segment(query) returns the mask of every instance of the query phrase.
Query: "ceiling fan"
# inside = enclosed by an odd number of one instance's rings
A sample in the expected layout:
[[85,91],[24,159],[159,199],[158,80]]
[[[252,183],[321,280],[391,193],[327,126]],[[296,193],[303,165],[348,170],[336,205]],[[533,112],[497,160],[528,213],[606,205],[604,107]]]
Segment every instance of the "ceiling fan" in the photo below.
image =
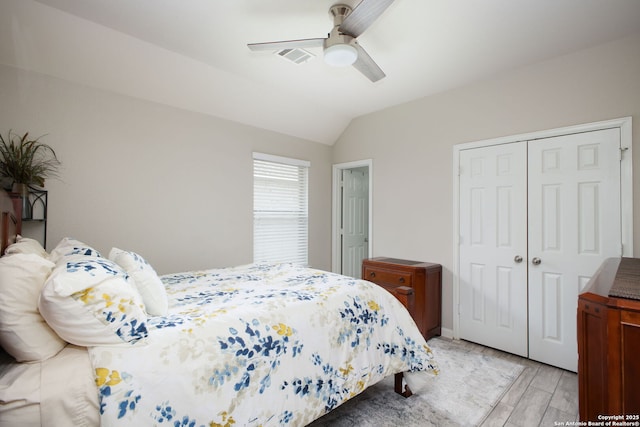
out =
[[323,47],[324,61],[330,65],[337,66],[353,65],[359,71],[373,82],[377,81],[385,77],[385,73],[381,69],[358,43],[357,39],[395,0],[362,0],[353,10],[350,6],[343,4],[336,4],[330,7],[329,13],[333,20],[334,24],[333,28],[326,38],[317,38],[281,41],[248,44],[249,49],[253,51],[272,51],[286,49]]

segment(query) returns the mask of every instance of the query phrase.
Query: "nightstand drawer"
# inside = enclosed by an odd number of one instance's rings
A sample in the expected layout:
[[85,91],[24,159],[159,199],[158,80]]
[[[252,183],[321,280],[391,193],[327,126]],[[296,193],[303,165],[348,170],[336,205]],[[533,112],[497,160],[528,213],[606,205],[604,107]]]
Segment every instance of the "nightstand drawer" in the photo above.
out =
[[376,268],[365,267],[365,275],[363,279],[382,285],[395,287],[396,286],[407,286],[411,287],[412,281],[412,274],[407,273],[387,271]]

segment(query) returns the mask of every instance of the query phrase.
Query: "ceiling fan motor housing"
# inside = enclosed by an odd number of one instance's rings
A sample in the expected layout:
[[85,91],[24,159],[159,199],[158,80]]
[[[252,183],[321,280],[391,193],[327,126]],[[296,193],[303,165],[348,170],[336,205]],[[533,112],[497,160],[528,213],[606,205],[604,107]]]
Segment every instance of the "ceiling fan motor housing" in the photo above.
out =
[[333,46],[338,45],[350,45],[355,39],[349,35],[343,34],[339,34],[335,35],[332,35],[326,39],[323,44],[323,47],[325,50]]
[[337,4],[330,8],[329,13],[333,18],[334,24],[333,28],[323,43],[323,50],[325,62],[333,66],[346,66],[351,65],[356,61],[358,54],[357,50],[352,44],[355,38],[350,35],[342,33],[339,28],[342,24],[345,18],[350,14],[352,10],[349,6],[342,4]]

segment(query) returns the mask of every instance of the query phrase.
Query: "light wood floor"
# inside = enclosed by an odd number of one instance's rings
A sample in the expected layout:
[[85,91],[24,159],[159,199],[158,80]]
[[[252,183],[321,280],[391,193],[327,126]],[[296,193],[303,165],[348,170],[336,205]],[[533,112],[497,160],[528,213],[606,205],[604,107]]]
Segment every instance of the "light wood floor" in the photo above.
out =
[[567,421],[578,421],[578,387],[577,374],[541,363],[468,342],[468,345],[477,347],[478,351],[486,352],[520,364],[525,367],[521,374],[481,425],[481,427],[508,426],[554,426],[555,422],[566,424]]

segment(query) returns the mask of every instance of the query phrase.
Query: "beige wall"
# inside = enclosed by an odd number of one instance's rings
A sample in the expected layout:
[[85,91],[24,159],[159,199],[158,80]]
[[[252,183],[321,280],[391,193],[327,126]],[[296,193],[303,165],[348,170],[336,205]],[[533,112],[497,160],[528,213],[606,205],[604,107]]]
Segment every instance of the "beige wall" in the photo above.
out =
[[[628,116],[635,116],[634,143],[636,170],[640,137],[640,34],[618,41],[512,71],[489,80],[425,98],[356,119],[332,147],[88,87],[7,66],[0,66],[0,132],[29,130],[33,135],[48,134],[44,139],[56,149],[63,163],[62,180],[47,182],[50,196],[49,248],[66,234],[82,239],[106,252],[112,245],[141,252],[161,273],[245,263],[252,260],[252,197],[251,154],[252,150],[311,160],[310,191],[310,263],[317,268],[330,269],[331,164],[373,158],[373,255],[386,255],[441,263],[444,267],[443,326],[453,327],[452,274],[452,148],[454,144]],[[634,203],[638,212],[640,185],[636,174]],[[640,223],[635,219],[635,247],[640,247]]]
[[[453,264],[452,230],[453,150],[455,144],[629,116],[633,116],[634,168],[637,172],[640,145],[640,34],[513,71],[489,80],[425,98],[365,116],[353,121],[334,147],[333,162],[337,163],[373,158],[373,256],[389,256],[441,263],[444,269],[443,324],[445,328],[453,328],[452,268]],[[634,180],[634,211],[640,212],[640,174],[636,173]],[[640,248],[640,222],[637,213],[634,217],[634,247]]]
[[310,262],[314,267],[330,269],[330,237],[331,147],[182,110],[94,89],[38,74],[0,65],[0,130],[4,135],[10,128],[20,132],[29,131],[34,136],[48,134],[42,139],[55,149],[63,164],[60,181],[50,180],[45,184],[50,193],[48,246],[50,250],[63,236],[72,236],[94,246],[105,253],[113,246],[140,252],[162,273],[242,264],[252,262],[252,150],[310,160]]

